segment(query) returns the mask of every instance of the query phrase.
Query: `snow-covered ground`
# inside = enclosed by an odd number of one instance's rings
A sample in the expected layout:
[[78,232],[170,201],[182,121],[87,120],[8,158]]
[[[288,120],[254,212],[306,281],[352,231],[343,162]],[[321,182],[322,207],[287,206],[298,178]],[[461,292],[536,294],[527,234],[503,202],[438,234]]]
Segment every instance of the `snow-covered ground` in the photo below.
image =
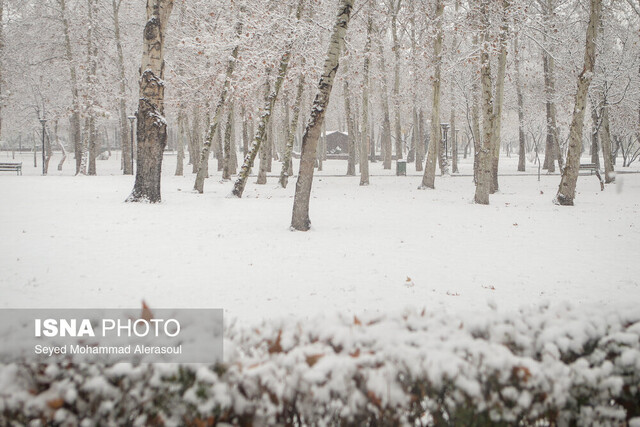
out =
[[[371,165],[371,186],[359,187],[359,177],[344,177],[346,161],[328,160],[314,181],[311,206],[312,231],[306,233],[289,231],[295,178],[286,190],[276,187],[280,164],[276,161],[268,185],[258,186],[251,177],[243,199],[229,199],[232,182],[221,182],[217,171],[206,181],[204,195],[192,192],[194,176],[174,177],[175,156],[165,155],[162,205],[124,204],[133,184],[133,177],[120,175],[118,154],[98,163],[98,177],[74,177],[70,160],[61,173],[54,169],[59,156],[53,158],[49,177],[39,176],[40,168],[33,168],[33,156],[23,154],[24,176],[0,172],[0,307],[137,307],[144,298],[151,307],[224,307],[226,316],[243,323],[290,315],[309,317],[320,312],[356,313],[400,310],[406,307],[481,312],[493,305],[504,311],[548,301],[616,307],[640,301],[640,173],[618,174],[617,182],[601,192],[594,176],[580,176],[575,208],[552,205],[560,176],[543,174],[539,183],[531,163],[525,176],[516,174],[516,158],[502,158],[501,193],[492,196],[490,207],[471,204],[474,188],[470,176],[436,178],[436,190],[417,190],[421,177],[409,163],[409,177],[396,177],[379,163]],[[470,174],[470,160],[462,160],[462,174]],[[10,154],[2,152],[0,161],[12,161]]]

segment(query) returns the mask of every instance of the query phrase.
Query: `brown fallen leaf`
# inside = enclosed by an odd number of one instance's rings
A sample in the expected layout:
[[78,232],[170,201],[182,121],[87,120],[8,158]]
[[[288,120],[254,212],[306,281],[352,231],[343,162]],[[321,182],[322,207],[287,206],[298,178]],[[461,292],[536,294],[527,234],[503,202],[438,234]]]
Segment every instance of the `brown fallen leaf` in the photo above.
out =
[[325,356],[323,355],[325,354],[315,354],[311,355],[307,355],[306,358],[306,363],[310,366],[308,367],[313,367],[318,361],[320,359]]
[[142,307],[141,318],[147,321],[149,321],[154,318],[153,314],[149,307],[143,299],[142,303]]
[[54,398],[56,399],[49,400],[46,402],[48,407],[54,410],[56,410],[60,408],[64,405],[64,400],[61,398]]
[[279,330],[276,340],[274,342],[268,341],[269,347],[268,345],[268,350],[269,354],[278,353],[282,353],[283,349],[281,345],[281,340],[282,330]]

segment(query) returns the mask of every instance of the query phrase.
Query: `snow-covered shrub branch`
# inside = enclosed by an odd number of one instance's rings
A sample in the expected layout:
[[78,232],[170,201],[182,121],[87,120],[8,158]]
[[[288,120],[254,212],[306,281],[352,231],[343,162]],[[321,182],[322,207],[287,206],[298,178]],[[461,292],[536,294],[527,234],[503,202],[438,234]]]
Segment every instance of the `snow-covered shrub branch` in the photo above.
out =
[[242,425],[291,424],[330,425],[523,425],[564,423],[620,425],[640,415],[640,309],[584,308],[563,306],[527,308],[514,313],[491,312],[481,316],[456,316],[438,312],[410,311],[395,315],[350,317],[329,316],[297,321],[269,321],[253,328],[228,328],[225,340],[225,364],[216,366],[159,364],[134,366],[123,363],[111,366],[79,364],[26,365],[0,365],[0,412],[3,422],[39,425],[44,422],[68,425],[213,425],[222,421]]

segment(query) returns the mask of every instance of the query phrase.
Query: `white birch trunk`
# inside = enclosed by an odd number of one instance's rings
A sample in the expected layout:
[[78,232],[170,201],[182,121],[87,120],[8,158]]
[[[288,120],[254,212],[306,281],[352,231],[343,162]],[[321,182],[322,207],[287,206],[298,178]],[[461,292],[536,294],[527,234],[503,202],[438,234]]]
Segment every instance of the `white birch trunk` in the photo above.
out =
[[318,86],[318,91],[314,100],[309,120],[302,141],[302,148],[299,177],[297,181],[293,207],[291,228],[296,230],[307,231],[311,225],[309,217],[309,204],[313,178],[316,149],[334,81],[339,65],[339,58],[342,51],[345,37],[353,5],[353,0],[341,0],[339,5],[338,12],[327,52],[322,74]]
[[441,75],[442,43],[443,43],[442,24],[442,19],[444,8],[442,0],[436,0],[436,37],[434,43],[434,49],[435,67],[432,91],[432,106],[431,125],[429,145],[427,153],[427,159],[421,186],[418,188],[425,189],[435,189],[435,177],[436,163],[441,142],[440,109]]
[[131,202],[145,202],[156,203],[161,201],[161,170],[163,154],[167,138],[167,125],[164,115],[164,47],[165,33],[174,2],[170,0],[147,0],[146,10],[147,14],[147,20],[143,33],[143,52],[142,56],[139,100],[137,116],[137,131],[138,151],[136,177],[133,191],[126,201]]
[[569,134],[569,145],[566,162],[557,194],[554,200],[555,204],[570,206],[574,204],[575,193],[578,176],[582,143],[585,109],[587,101],[588,90],[592,79],[596,56],[596,42],[602,7],[602,0],[590,0],[590,8],[589,21],[586,34],[584,61],[583,69],[578,78],[574,109]]

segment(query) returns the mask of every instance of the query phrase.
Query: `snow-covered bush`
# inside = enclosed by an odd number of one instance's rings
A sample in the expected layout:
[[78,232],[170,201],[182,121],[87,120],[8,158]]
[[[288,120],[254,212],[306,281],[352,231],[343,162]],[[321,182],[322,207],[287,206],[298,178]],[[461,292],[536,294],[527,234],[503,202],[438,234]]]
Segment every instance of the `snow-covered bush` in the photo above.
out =
[[295,322],[269,321],[252,328],[229,327],[225,339],[225,364],[216,366],[159,364],[134,366],[123,362],[111,366],[84,364],[20,365],[0,365],[0,425],[183,425],[204,426],[224,422],[241,425],[292,424],[325,425],[530,425],[535,424],[622,425],[640,414],[640,309],[575,308],[561,305],[523,309],[514,313],[491,312],[478,317],[419,311],[373,317],[326,316]]

